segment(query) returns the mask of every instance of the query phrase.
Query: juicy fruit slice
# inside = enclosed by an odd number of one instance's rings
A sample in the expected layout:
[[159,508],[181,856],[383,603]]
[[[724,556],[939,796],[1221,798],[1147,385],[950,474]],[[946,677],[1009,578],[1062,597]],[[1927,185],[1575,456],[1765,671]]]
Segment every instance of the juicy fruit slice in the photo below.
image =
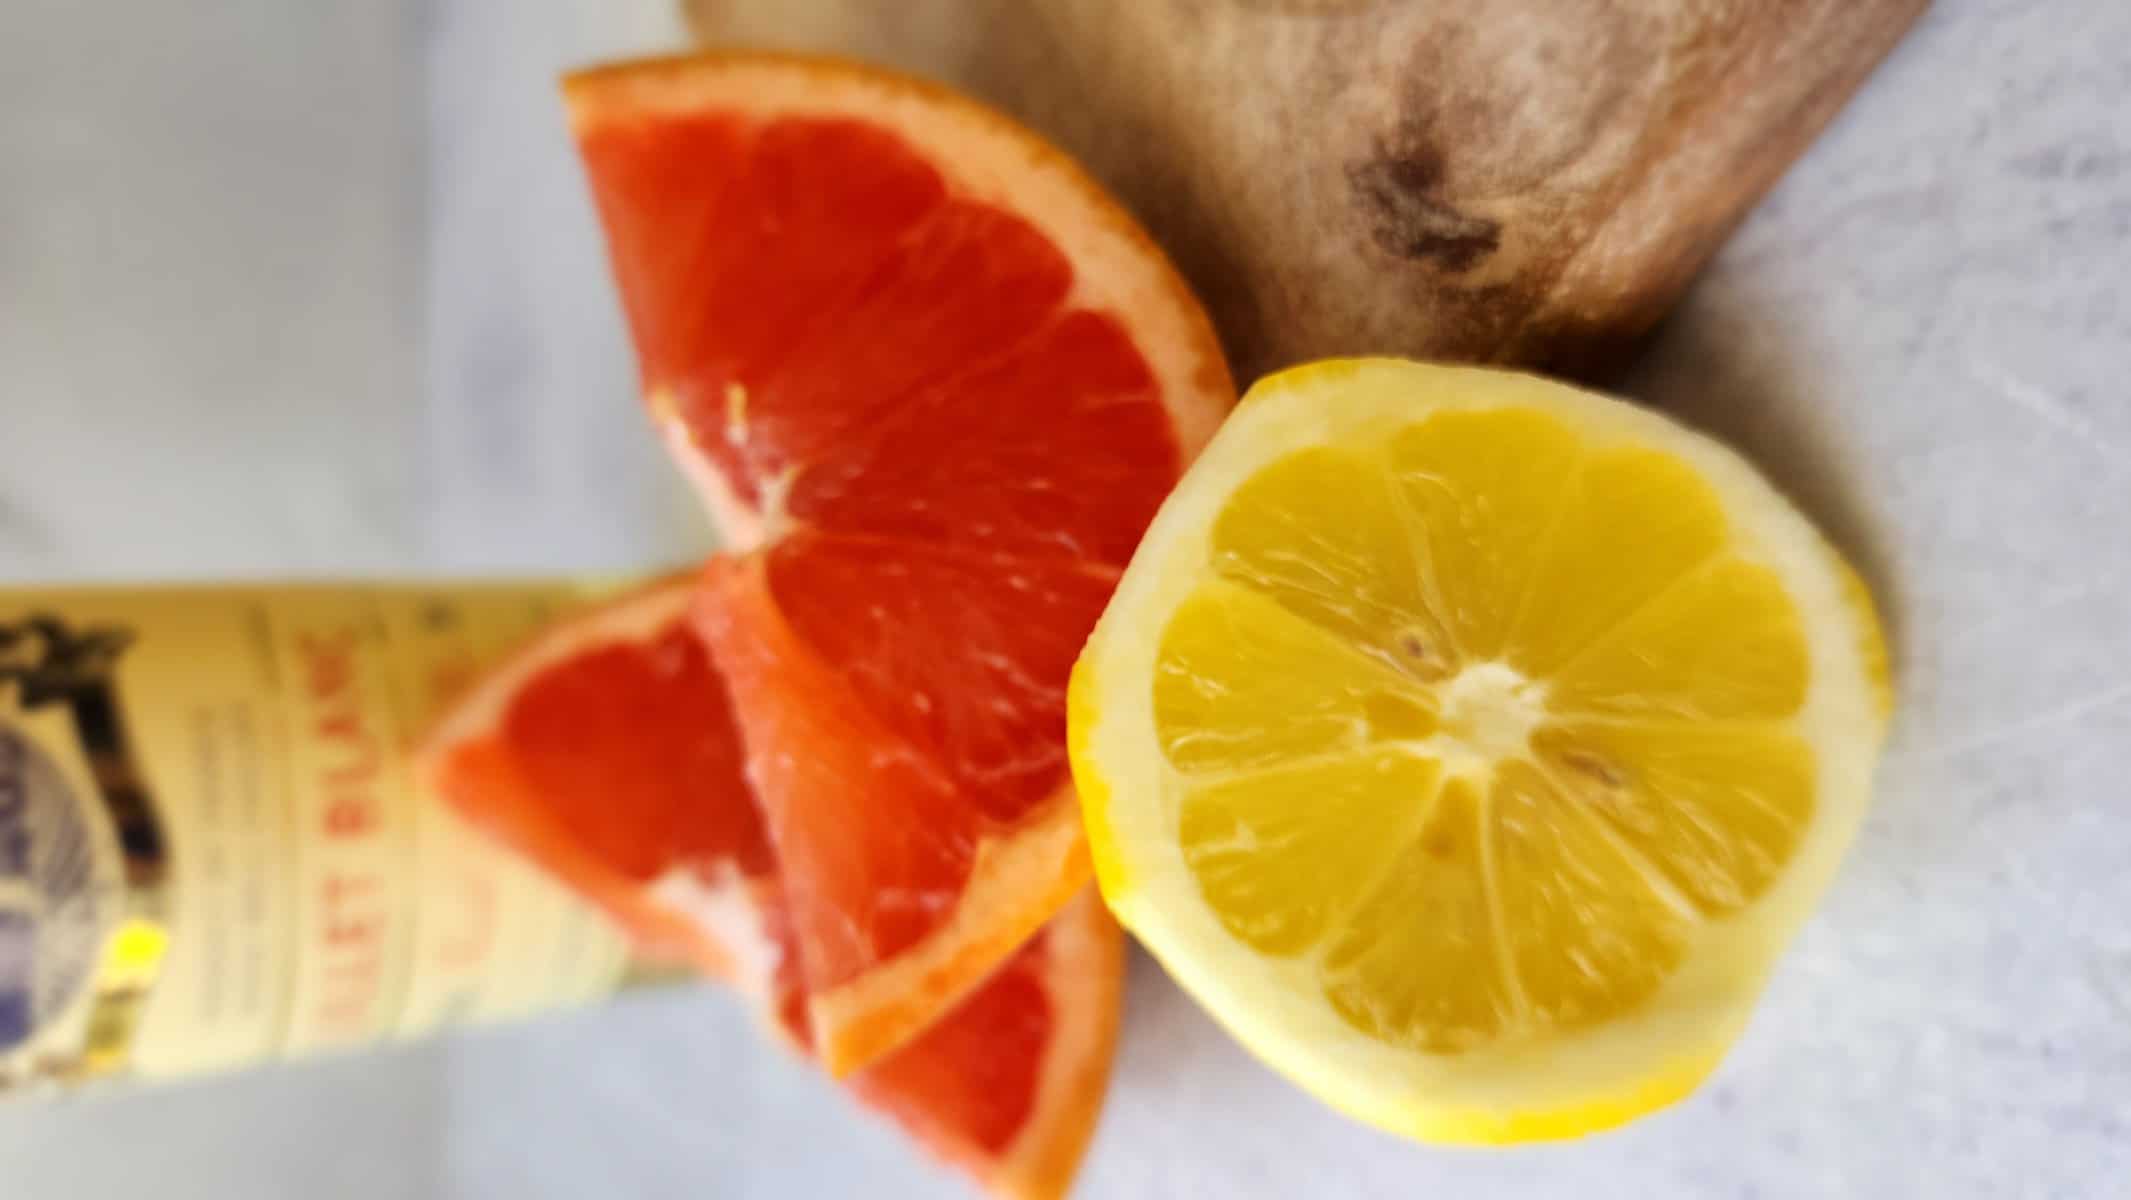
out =
[[[771,1027],[802,1052],[812,1045],[805,980],[777,865],[743,771],[739,740],[720,677],[690,620],[694,580],[658,584],[559,626],[491,675],[456,708],[425,749],[423,767],[441,795],[475,822],[566,880],[635,934],[640,948],[703,967],[749,995]],[[999,1196],[1052,1197],[1063,1193],[1094,1130],[1114,1049],[1123,974],[1122,934],[1091,888],[1084,892],[947,1013],[905,1046],[848,1079],[852,1092]]]
[[629,64],[574,76],[565,89],[640,360],[648,408],[725,531],[731,556],[713,565],[698,617],[730,680],[811,990],[807,1005],[825,1064],[840,1074],[893,1050],[970,989],[1084,884],[1088,871],[1063,748],[1070,666],[1153,511],[1233,399],[1220,351],[1197,304],[1133,222],[1061,155],[1002,117],[939,88],[847,64],[746,53]]
[[[894,642],[884,642],[876,676],[836,670],[811,651],[790,614],[812,605],[780,606],[773,587],[781,546],[756,559],[714,561],[707,574],[698,623],[744,703],[739,713],[755,782],[785,871],[795,928],[811,987],[810,1018],[844,1063],[869,1061],[911,1036],[1088,882],[1088,863],[1074,796],[1054,774],[1062,763],[1063,696],[1006,690],[1067,675],[1082,624],[1079,620],[1014,628],[999,617],[948,603],[954,625],[939,628],[912,611],[907,661],[886,658]],[[964,762],[995,745],[1002,757],[981,783],[942,768],[937,745],[896,728],[866,696],[869,683],[890,690],[906,662],[909,678],[941,680],[909,686],[922,711],[965,723],[945,730]],[[944,679],[963,656],[930,640],[966,634],[965,647],[1006,663],[996,688],[980,674]],[[1045,658],[1005,659],[997,645],[1016,633],[1049,641]],[[1081,597],[1090,626],[1109,584]],[[988,695],[1003,712],[965,716],[972,701]]]
[[850,1088],[864,1100],[893,1118],[942,1160],[962,1168],[995,1195],[1026,1200],[1061,1197],[1068,1189],[1094,1131],[1108,1082],[1120,1013],[1124,957],[1123,934],[1091,885],[950,1012],[902,1048],[848,1079]]
[[[1087,887],[967,996],[907,1044],[846,1078],[845,1086],[866,1104],[891,1118],[939,1160],[966,1173],[993,1195],[1018,1200],[1046,1200],[1066,1194],[1095,1129],[1108,1082],[1121,1011],[1124,954],[1123,933],[1093,887]],[[783,1036],[802,1052],[812,1052],[803,982],[793,970],[781,970],[745,989]],[[758,927],[779,932],[788,964],[799,961],[775,893],[754,893],[765,906],[757,915]]]
[[777,888],[773,858],[756,807],[720,797],[743,786],[743,754],[723,679],[688,621],[693,581],[683,578],[652,585],[552,629],[493,672],[440,723],[423,755],[423,767],[439,792],[470,821],[570,884],[628,929],[640,953],[733,980],[773,970],[779,948],[760,931],[755,918]]
[[1884,653],[1868,598],[1807,522],[1735,455],[1653,413],[1529,377],[1381,360],[1304,367],[1261,382],[1160,513],[1082,657],[1073,680],[1072,747],[1098,874],[1112,907],[1187,987],[1255,1051],[1335,1106],[1391,1130],[1438,1141],[1507,1141],[1573,1135],[1624,1121],[1687,1093],[1743,1026],[1777,954],[1824,889],[1864,810],[1886,721]]

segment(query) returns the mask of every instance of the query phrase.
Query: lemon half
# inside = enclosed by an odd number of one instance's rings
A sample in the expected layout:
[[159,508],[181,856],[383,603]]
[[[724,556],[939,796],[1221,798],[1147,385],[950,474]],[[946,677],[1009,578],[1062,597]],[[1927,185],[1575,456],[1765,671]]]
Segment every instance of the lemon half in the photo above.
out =
[[1653,412],[1531,376],[1361,359],[1296,368],[1257,385],[1159,513],[1078,664],[1069,703],[1073,765],[1105,899],[1181,984],[1254,1052],[1323,1100],[1363,1121],[1422,1140],[1489,1144],[1576,1135],[1620,1123],[1681,1097],[1707,1075],[1742,1028],[1779,952],[1822,894],[1865,809],[1888,714],[1886,659],[1867,593],[1810,524],[1735,453]]

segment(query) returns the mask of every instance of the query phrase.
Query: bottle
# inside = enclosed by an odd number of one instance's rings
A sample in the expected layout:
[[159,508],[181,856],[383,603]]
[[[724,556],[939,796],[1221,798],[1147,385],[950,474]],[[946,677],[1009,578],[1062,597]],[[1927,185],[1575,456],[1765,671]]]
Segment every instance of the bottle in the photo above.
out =
[[611,993],[636,971],[620,934],[589,908],[467,826],[414,778],[409,753],[425,727],[481,669],[596,589],[571,583],[30,589],[0,588],[0,1093],[109,1080],[154,1080],[336,1050],[588,1002]]

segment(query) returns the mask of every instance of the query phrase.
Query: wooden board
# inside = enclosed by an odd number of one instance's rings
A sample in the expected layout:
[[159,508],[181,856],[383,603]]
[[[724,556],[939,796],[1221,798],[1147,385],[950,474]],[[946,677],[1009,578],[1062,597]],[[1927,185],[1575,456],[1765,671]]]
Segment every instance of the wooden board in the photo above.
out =
[[1081,158],[1138,212],[1203,294],[1243,378],[1286,363],[1332,354],[1379,353],[1531,364],[1584,373],[1614,365],[1671,306],[1722,240],[1893,46],[1929,0],[682,0],[704,41],[840,52],[960,84],[1028,122]]

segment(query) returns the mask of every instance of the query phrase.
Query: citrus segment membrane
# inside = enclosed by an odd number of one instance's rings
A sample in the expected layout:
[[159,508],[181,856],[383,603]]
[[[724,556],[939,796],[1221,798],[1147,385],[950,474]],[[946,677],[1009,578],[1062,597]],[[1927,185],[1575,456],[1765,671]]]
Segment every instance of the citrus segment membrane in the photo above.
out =
[[1450,1052],[1494,1038],[1516,1016],[1515,990],[1502,966],[1487,882],[1487,856],[1481,807],[1472,783],[1461,778],[1441,787],[1439,800],[1415,834],[1390,842],[1391,870],[1381,875],[1323,953],[1320,971],[1327,1000],[1350,1025],[1383,1042]]

